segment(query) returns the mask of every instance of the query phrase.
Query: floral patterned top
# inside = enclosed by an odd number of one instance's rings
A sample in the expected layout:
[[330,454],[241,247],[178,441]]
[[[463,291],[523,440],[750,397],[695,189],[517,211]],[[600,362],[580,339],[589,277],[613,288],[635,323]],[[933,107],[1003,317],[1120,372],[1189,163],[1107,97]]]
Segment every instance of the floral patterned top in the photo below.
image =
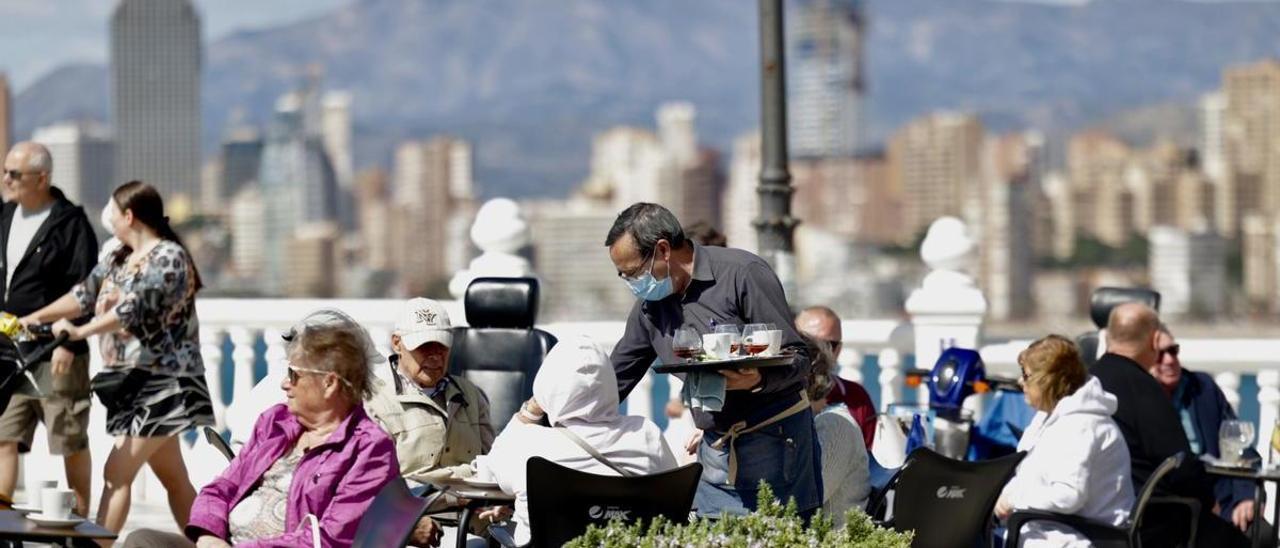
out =
[[109,260],[99,262],[87,278],[71,290],[84,314],[102,315],[114,308],[123,328],[99,336],[99,344],[105,367],[112,368],[140,367],[152,372],[180,376],[204,375],[198,335],[199,330],[195,306],[195,267],[186,251],[177,242],[162,240],[135,266],[126,261],[116,266]]

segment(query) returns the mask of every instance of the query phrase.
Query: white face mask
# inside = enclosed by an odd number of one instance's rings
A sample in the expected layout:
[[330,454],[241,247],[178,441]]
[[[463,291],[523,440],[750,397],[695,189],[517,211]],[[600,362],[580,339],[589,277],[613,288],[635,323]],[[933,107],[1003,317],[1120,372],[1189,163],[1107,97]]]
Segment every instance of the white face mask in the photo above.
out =
[[113,225],[115,214],[114,212],[115,208],[114,203],[109,201],[104,207],[100,216],[100,222],[109,234],[115,236]]

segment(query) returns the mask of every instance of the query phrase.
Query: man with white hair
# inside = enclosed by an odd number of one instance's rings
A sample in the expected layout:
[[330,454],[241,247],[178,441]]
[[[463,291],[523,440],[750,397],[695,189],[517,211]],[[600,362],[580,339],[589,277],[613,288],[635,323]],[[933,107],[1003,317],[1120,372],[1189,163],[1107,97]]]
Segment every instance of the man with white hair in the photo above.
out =
[[[4,250],[0,267],[4,288],[0,301],[0,310],[19,316],[27,315],[58,299],[88,275],[97,262],[97,240],[83,208],[70,202],[58,188],[51,186],[52,159],[46,147],[29,141],[16,144],[4,158],[3,175],[6,202],[0,209],[0,250]],[[29,452],[37,423],[43,421],[48,429],[50,452],[63,456],[67,481],[77,498],[75,512],[87,516],[91,468],[87,433],[89,413],[88,345],[81,341],[66,343],[54,351],[50,361],[36,365],[32,373],[37,386],[22,378],[7,408],[0,416],[0,501],[10,502],[16,483],[19,453]],[[31,351],[33,343],[19,346],[24,353]]]

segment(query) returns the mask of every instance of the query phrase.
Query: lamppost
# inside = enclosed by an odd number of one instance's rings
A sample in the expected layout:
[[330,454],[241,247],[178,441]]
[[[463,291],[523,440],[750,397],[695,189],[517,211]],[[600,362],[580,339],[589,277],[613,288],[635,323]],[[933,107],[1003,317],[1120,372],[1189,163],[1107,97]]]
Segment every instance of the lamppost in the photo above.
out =
[[760,203],[759,216],[752,222],[757,231],[759,254],[771,263],[789,297],[795,294],[793,232],[798,220],[791,216],[791,176],[788,169],[784,53],[783,0],[759,0],[761,72],[762,163],[757,191]]

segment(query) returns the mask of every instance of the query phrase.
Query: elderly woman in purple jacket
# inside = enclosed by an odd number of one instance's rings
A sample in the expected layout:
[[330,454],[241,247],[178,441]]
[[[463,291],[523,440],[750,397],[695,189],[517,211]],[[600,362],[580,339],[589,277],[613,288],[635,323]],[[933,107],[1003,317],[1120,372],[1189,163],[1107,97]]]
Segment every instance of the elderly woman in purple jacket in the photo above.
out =
[[[203,488],[195,500],[183,541],[200,547],[245,546],[257,547],[294,546],[350,547],[359,521],[381,488],[400,474],[393,441],[364,413],[361,403],[370,393],[372,346],[365,331],[340,312],[328,310],[311,314],[288,338],[288,374],[281,384],[288,400],[262,413],[248,442],[221,475]],[[162,533],[147,532],[147,538],[129,538],[127,545],[172,545],[172,538],[161,540]]]

